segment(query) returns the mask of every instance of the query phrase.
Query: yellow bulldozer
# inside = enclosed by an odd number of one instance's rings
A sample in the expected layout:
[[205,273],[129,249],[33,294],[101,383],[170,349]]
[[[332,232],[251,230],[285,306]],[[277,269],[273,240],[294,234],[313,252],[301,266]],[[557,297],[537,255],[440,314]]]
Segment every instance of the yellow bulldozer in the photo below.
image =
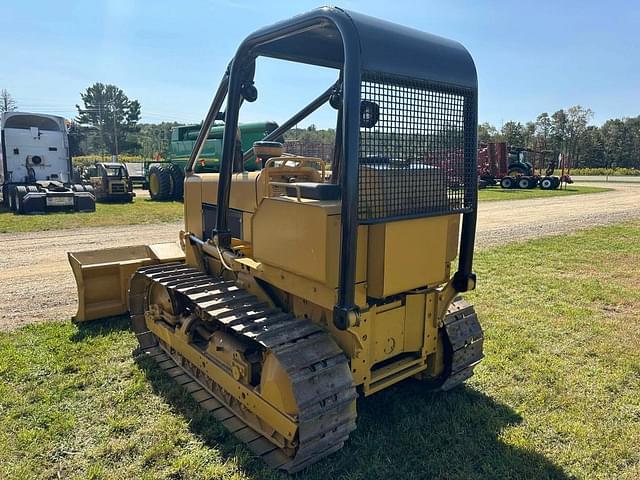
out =
[[[449,390],[467,380],[482,357],[483,333],[473,308],[459,295],[476,287],[472,266],[476,224],[477,186],[477,82],[474,62],[464,47],[456,42],[335,7],[324,7],[254,32],[244,40],[222,78],[187,165],[184,186],[185,221],[179,244],[142,246],[69,254],[80,294],[77,322],[129,312],[141,355],[149,356],[246,446],[272,466],[293,473],[340,449],[356,426],[356,397],[370,395],[411,377],[439,390]],[[241,104],[258,99],[253,76],[260,56],[332,68],[336,74],[335,83],[246,152],[238,152],[237,132]],[[336,134],[333,161],[287,154],[276,140],[327,102],[335,110]],[[223,150],[219,173],[195,173],[193,169],[215,118],[224,118]],[[262,169],[246,172],[242,163],[256,156]]]
[[116,162],[98,162],[87,169],[86,177],[93,188],[97,201],[102,202],[132,202],[136,194],[133,191],[133,184],[129,176],[127,168],[124,164]]

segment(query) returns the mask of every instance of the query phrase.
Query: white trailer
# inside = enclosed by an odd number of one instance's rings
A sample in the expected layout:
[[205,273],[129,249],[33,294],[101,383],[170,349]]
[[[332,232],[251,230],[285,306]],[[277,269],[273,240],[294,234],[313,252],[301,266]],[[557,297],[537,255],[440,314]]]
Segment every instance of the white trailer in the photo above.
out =
[[43,213],[54,210],[95,211],[95,198],[92,187],[72,183],[72,167],[66,127],[62,117],[50,115],[20,112],[4,112],[1,118],[1,166],[0,179],[4,205],[17,213]]

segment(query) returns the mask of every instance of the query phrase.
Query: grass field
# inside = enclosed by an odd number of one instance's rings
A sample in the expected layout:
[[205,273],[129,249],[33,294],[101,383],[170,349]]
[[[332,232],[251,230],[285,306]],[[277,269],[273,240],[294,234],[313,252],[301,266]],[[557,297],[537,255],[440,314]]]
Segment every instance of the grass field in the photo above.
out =
[[608,191],[612,189],[598,187],[584,186],[577,186],[571,185],[566,188],[549,191],[542,190],[538,188],[534,189],[503,189],[498,186],[479,190],[479,201],[485,201],[511,200],[522,199],[541,198],[591,193],[596,193]]
[[132,204],[96,203],[96,212],[86,213],[49,213],[45,215],[16,215],[8,210],[0,207],[0,233],[43,231],[77,228],[119,225],[148,224],[180,221],[183,217],[183,204],[177,201],[167,202],[154,202],[147,198],[136,198]]
[[[147,198],[136,198],[134,204],[96,204],[96,212],[90,213],[51,213],[44,215],[16,215],[0,206],[0,233],[43,231],[89,227],[120,225],[148,224],[180,221],[183,217],[183,204],[179,202],[154,202]],[[543,191],[538,189],[528,190],[506,190],[499,188],[480,190],[479,201],[510,200],[601,192],[611,190],[605,188],[581,186],[579,187],[570,187],[565,190]]]
[[[640,478],[640,324],[637,313],[640,309],[640,223],[634,222],[480,252],[477,256],[478,290],[468,297],[475,303],[485,329],[485,358],[467,385],[445,394],[431,394],[413,380],[358,401],[358,427],[343,450],[302,473],[297,478],[321,479],[436,478],[453,479]],[[286,475],[270,472],[148,360],[134,360],[130,354],[136,343],[125,318],[78,327],[64,321],[35,325],[0,336],[0,478],[21,479],[44,478],[286,479]]]

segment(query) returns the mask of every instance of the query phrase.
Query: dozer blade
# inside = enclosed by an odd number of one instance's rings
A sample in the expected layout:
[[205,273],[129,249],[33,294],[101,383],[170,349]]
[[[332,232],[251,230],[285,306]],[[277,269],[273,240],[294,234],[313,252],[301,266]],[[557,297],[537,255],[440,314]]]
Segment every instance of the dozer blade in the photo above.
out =
[[78,292],[78,310],[76,315],[71,318],[75,323],[128,313],[128,290],[131,277],[139,267],[169,262],[184,261],[184,253],[176,243],[163,243],[150,245],[140,245],[79,252],[68,252],[68,258],[76,280]]

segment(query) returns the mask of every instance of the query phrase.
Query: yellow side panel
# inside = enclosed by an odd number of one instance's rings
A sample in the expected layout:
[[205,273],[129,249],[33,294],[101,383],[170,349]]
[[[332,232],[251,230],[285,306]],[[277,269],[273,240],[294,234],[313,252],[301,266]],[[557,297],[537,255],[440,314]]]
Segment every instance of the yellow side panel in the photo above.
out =
[[[333,288],[337,287],[339,274],[340,216],[335,214],[335,204],[330,202],[300,202],[279,198],[266,198],[260,205],[253,217],[252,226],[252,241],[254,258],[258,261],[316,281]],[[364,282],[366,277],[367,226],[359,226],[356,276],[356,282]]]
[[374,339],[372,352],[373,356],[371,364],[375,364],[381,361],[399,354],[403,352],[405,332],[405,308],[402,306],[390,309],[383,312],[377,312],[374,318],[375,322],[372,327],[373,335]]
[[417,351],[421,350],[424,342],[425,316],[425,293],[409,294],[405,297],[405,309],[404,350],[406,352]]
[[202,221],[202,187],[201,176],[193,174],[185,177],[184,192],[185,228],[186,231],[191,232],[201,237],[203,228]]
[[382,306],[373,307],[370,311],[369,330],[373,343],[368,345],[371,349],[371,362],[369,366],[405,352],[421,352],[425,341],[425,309],[426,293],[422,292],[406,295],[404,304],[398,301]]
[[275,266],[326,284],[328,280],[327,257],[336,256],[335,245],[327,242],[327,232],[332,226],[322,209],[309,206],[270,199],[265,199],[254,216],[252,227],[252,244],[254,248],[254,258],[261,262]]
[[449,279],[450,263],[454,258],[457,247],[457,221],[448,216],[438,216],[378,224],[369,226],[368,245],[368,295],[375,298],[382,298],[426,286],[435,286],[444,283]]
[[243,231],[242,233],[244,241],[245,239],[248,243],[250,241],[252,233],[251,232],[251,221],[253,216],[251,213],[243,212],[242,217],[243,215],[242,224]]
[[450,215],[446,217],[448,220],[448,225],[449,231],[448,231],[447,258],[447,262],[451,262],[456,258],[458,251],[458,247],[460,232],[460,215]]
[[[245,172],[241,173],[234,173],[232,176],[232,182],[230,192],[229,207],[238,210],[246,212],[252,212],[256,209],[258,201],[258,196],[263,194],[258,192],[258,177],[261,172]],[[217,204],[217,199],[219,178],[219,174],[215,173],[209,173],[205,174],[198,174],[202,179],[202,201],[211,204]]]

